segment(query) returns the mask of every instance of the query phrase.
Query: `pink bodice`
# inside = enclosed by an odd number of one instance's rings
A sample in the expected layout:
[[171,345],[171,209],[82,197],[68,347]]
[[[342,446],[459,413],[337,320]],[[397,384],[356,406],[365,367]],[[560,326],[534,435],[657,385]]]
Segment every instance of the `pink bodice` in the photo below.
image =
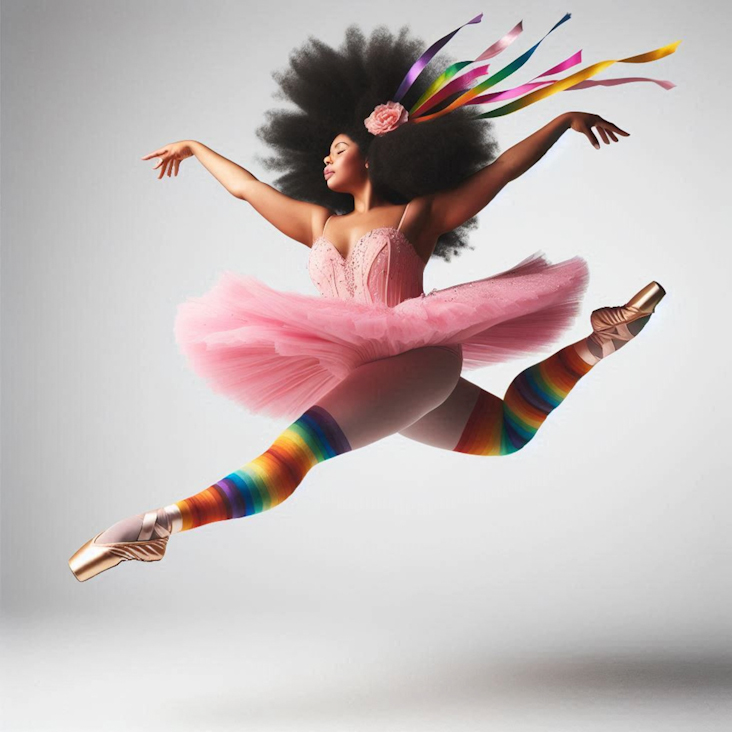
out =
[[308,262],[309,275],[319,292],[324,296],[370,303],[384,303],[392,307],[405,300],[423,295],[423,273],[426,265],[401,230],[393,227],[380,227],[370,231],[358,240],[345,259],[333,244],[324,235],[315,240],[312,246]]

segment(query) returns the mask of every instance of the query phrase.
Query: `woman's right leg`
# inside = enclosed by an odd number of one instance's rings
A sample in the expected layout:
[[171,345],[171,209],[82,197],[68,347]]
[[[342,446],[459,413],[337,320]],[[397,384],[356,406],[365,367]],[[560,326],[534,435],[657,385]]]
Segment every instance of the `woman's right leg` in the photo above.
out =
[[365,446],[403,429],[434,409],[450,395],[458,381],[462,368],[462,355],[458,348],[426,347],[366,363],[357,368],[279,435],[266,451],[242,467],[200,492],[157,510],[157,521],[147,525],[141,537],[144,514],[139,514],[112,526],[99,537],[99,543],[145,540],[198,527],[209,523],[252,515],[277,505],[289,497],[314,465],[348,451]]

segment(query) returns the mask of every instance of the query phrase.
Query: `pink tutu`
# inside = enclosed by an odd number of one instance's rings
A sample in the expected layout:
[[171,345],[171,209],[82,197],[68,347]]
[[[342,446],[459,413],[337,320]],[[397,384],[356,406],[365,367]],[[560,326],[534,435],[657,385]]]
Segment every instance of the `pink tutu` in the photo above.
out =
[[[175,325],[175,339],[193,370],[208,382],[213,390],[232,399],[253,412],[295,419],[361,364],[423,346],[461,344],[465,371],[523,356],[554,343],[569,327],[578,313],[589,279],[587,263],[579,256],[551,265],[540,250],[508,270],[496,275],[405,299],[392,307],[382,302],[276,291],[253,277],[225,271],[210,292],[179,305]],[[319,252],[317,256],[341,257],[333,252]]]

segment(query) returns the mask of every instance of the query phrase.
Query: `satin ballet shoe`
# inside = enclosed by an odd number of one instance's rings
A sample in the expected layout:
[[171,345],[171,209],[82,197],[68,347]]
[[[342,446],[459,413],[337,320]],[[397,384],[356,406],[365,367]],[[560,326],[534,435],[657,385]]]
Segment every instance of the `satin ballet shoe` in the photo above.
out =
[[[124,560],[136,560],[149,562],[162,560],[170,537],[170,531],[157,523],[157,511],[151,511],[144,514],[141,530],[137,540],[108,543],[100,543],[96,541],[105,531],[100,532],[80,548],[69,560],[70,569],[79,581],[85,581],[108,569],[116,566]],[[157,538],[152,538],[155,533]]]
[[591,322],[593,331],[587,340],[592,341],[602,352],[601,358],[608,356],[637,335],[632,333],[628,328],[629,324],[640,319],[649,318],[657,305],[667,293],[659,283],[652,281],[630,299],[624,306],[599,308],[591,313]]

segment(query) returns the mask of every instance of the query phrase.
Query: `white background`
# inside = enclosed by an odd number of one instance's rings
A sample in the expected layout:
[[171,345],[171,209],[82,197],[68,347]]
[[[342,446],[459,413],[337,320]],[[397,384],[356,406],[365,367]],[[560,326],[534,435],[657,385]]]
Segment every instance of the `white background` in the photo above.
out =
[[[4,716],[7,730],[513,730],[728,730],[732,677],[730,496],[729,181],[728,5],[653,1],[468,3],[372,2],[13,2],[2,5],[2,591]],[[197,139],[271,183],[274,177],[255,161],[267,151],[254,136],[267,108],[280,107],[272,74],[310,34],[337,48],[349,23],[397,30],[405,23],[427,46],[483,10],[483,23],[464,28],[443,51],[454,59],[472,58],[523,20],[523,36],[493,64],[497,70],[537,42],[568,10],[573,14],[499,90],[528,80],[582,48],[582,65],[639,54],[681,39],[676,54],[646,65],[616,64],[595,77],[647,76],[677,83],[669,92],[650,82],[562,93],[495,121],[502,152],[566,110],[596,112],[632,134],[596,151],[585,137],[569,130],[534,168],[503,191],[482,213],[469,250],[450,264],[434,258],[425,273],[425,291],[496,273],[541,248],[552,262],[582,254],[592,276],[583,309],[566,343],[587,335],[593,308],[621,304],[652,279],[669,293],[640,337],[584,378],[524,451],[499,459],[440,451],[397,435],[314,468],[288,502],[261,515],[205,526],[172,538],[164,560],[156,564],[129,562],[80,585],[66,561],[85,540],[122,518],[190,496],[262,453],[287,424],[251,413],[211,391],[187,367],[172,338],[176,305],[209,289],[223,269],[251,274],[280,289],[316,294],[306,272],[308,249],[284,237],[245,203],[232,197],[194,159],[183,162],[179,177],[160,181],[143,155],[172,140]],[[516,373],[549,353],[467,375],[500,396]]]

